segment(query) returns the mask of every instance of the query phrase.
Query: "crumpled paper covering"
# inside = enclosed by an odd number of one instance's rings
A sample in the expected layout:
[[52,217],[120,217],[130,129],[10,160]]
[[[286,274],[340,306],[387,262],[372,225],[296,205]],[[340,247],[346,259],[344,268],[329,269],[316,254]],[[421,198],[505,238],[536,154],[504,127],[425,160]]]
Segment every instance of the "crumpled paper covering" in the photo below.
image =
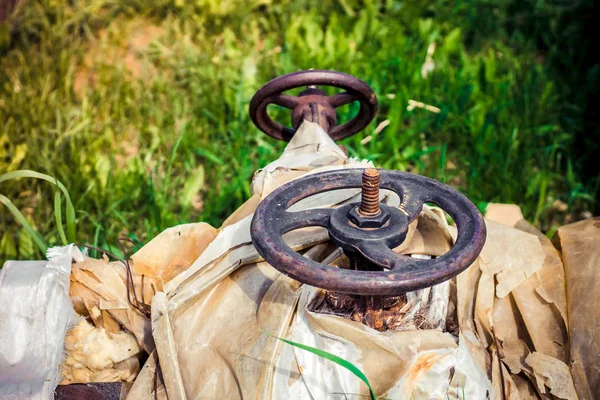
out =
[[183,224],[165,230],[134,254],[129,261],[133,286],[128,298],[126,265],[120,261],[109,262],[106,257],[99,260],[84,256],[75,248],[71,276],[70,297],[76,312],[92,322],[82,321],[69,331],[65,340],[66,357],[62,366],[63,373],[62,384],[93,382],[129,382],[135,378],[140,368],[139,359],[143,350],[151,354],[154,349],[150,316],[131,303],[133,292],[142,307],[148,309],[155,294],[173,277],[188,268],[200,255],[217,234],[217,230],[206,223]]
[[162,290],[163,285],[189,267],[207,247],[217,235],[217,230],[206,223],[189,223],[167,229],[153,239],[131,256],[133,261],[132,268],[135,273],[155,280],[158,289]]
[[68,354],[62,364],[62,384],[94,382],[131,382],[138,374],[140,367],[137,356],[141,350],[135,337],[125,331],[120,331],[110,334],[104,329],[96,327],[82,318],[69,332],[65,339],[64,350]]
[[[154,396],[154,387],[170,399],[215,398],[241,399],[332,398],[367,394],[366,388],[347,370],[311,354],[280,343],[268,334],[283,337],[329,351],[350,361],[364,370],[378,394],[386,393],[393,399],[406,393],[427,398],[459,398],[463,392],[472,398],[485,398],[492,388],[485,372],[471,356],[466,343],[441,330],[378,332],[363,325],[334,315],[326,315],[308,311],[308,306],[318,291],[288,278],[261,260],[251,243],[249,224],[258,202],[254,196],[241,209],[238,220],[227,221],[217,237],[193,265],[166,285],[164,295],[158,293],[153,300],[153,331],[162,379],[156,383],[156,358],[151,357],[129,393],[130,400]],[[317,125],[305,122],[280,159],[257,173],[253,182],[254,194],[263,198],[280,185],[303,174],[339,168],[364,168],[372,164],[348,159]],[[409,254],[441,255],[451,247],[452,239],[443,215],[426,207],[423,217],[412,225],[407,243],[396,250]],[[311,248],[305,255],[320,260],[333,250],[330,246],[320,245],[329,239],[321,227],[288,232],[288,243],[295,249]],[[450,282],[441,290],[428,290],[414,295],[414,307],[427,317],[444,319],[450,302]],[[294,212],[304,208],[335,206],[359,199],[359,189],[348,189],[310,198],[296,204]],[[384,201],[398,205],[397,195],[383,193]]]
[[597,399],[600,394],[600,245],[600,218],[595,218],[560,227],[553,240],[561,251],[565,269],[568,303],[570,350],[570,357],[569,364],[580,399]]
[[[507,388],[518,388],[519,395],[526,398],[534,386],[537,398],[578,399],[571,375],[566,363],[568,359],[567,306],[564,272],[560,254],[546,237],[529,224],[517,218],[500,214],[492,215],[503,223],[486,220],[488,231],[486,244],[480,256],[480,270],[481,276],[477,296],[476,309],[479,315],[475,322],[482,341],[486,346],[493,346],[506,369],[515,379],[514,384],[504,384],[501,395],[510,399]],[[527,385],[515,383],[521,381],[528,379]],[[500,374],[505,381],[508,374]],[[513,224],[515,228],[506,227]]]
[[69,299],[69,275],[71,268],[71,257],[72,245],[48,249],[48,261],[7,261],[0,271],[0,398],[18,400],[45,400],[53,398],[54,391],[60,379],[59,366],[63,356],[63,343],[66,332],[74,315],[73,307]]
[[[343,367],[276,340],[271,334],[322,349],[346,359],[365,372],[377,395],[393,399],[578,399],[568,365],[567,306],[564,271],[559,253],[548,239],[521,219],[522,215],[513,207],[505,208],[487,221],[488,239],[479,259],[457,278],[432,288],[407,294],[407,309],[398,329],[381,332],[340,316],[311,311],[311,305],[321,290],[293,281],[264,262],[253,248],[250,235],[250,221],[259,201],[280,185],[305,174],[340,168],[364,168],[372,164],[347,158],[318,125],[305,121],[280,158],[256,173],[253,183],[253,196],[224,223],[221,230],[195,262],[165,285],[164,292],[155,294],[152,304],[152,331],[156,346],[129,393],[128,399],[277,399],[366,398],[367,387]],[[453,244],[457,229],[447,225],[443,211],[425,206],[418,220],[411,224],[406,241],[395,251],[415,257],[440,256]],[[328,258],[336,251],[321,227],[288,232],[286,240],[291,247],[318,261]],[[314,196],[293,205],[294,211],[315,207],[333,207],[359,199],[359,190],[347,189]],[[384,191],[383,201],[397,206],[398,197]],[[491,219],[504,219],[504,225]]]

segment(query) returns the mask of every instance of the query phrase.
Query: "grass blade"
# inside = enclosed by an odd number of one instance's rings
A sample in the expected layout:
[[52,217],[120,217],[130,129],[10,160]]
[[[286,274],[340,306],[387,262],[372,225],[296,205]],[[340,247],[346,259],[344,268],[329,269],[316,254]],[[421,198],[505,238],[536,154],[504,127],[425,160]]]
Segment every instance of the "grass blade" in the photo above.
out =
[[163,192],[162,194],[165,198],[167,193],[169,180],[170,180],[172,167],[182,140],[185,134],[185,123],[180,131],[173,146],[167,167],[167,171],[165,175],[165,178],[163,186]]
[[30,236],[43,254],[47,254],[46,253],[48,246],[42,237],[28,222],[24,216],[10,200],[5,196],[0,194],[0,203],[4,204],[14,216],[18,223],[20,223]]
[[194,148],[194,153],[211,161],[217,165],[221,166],[226,165],[225,161],[224,161],[213,153],[206,149],[202,148],[196,148],[195,150]]
[[3,254],[5,259],[9,260],[16,259],[17,255],[18,255],[16,247],[9,232],[5,232],[0,241],[0,254]]
[[25,178],[35,178],[44,180],[54,184],[61,190],[65,197],[66,203],[66,219],[68,242],[76,242],[76,217],[74,208],[68,191],[64,185],[54,177],[34,171],[28,170],[17,170],[19,171],[14,171],[0,175],[0,183],[10,180]]
[[372,400],[376,400],[376,397],[372,388],[367,378],[362,371],[353,364],[346,360],[338,356],[323,350],[299,343],[295,342],[275,336],[268,334],[271,336],[281,341],[290,345],[304,350],[312,353],[320,357],[324,358],[337,364],[345,368],[351,372],[365,383],[369,389],[370,395]]
[[60,191],[56,190],[55,189],[54,206],[54,214],[60,238],[65,246],[69,244],[66,237],[62,221],[62,217],[61,196]]

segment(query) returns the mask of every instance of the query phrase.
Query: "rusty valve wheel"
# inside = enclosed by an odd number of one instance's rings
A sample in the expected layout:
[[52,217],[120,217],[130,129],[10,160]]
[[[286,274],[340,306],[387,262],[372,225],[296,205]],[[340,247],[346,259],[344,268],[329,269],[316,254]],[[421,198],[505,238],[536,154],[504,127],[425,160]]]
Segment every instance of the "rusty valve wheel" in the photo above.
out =
[[[253,97],[250,104],[250,115],[252,120],[257,127],[268,135],[280,140],[289,141],[304,119],[318,123],[335,140],[340,140],[362,130],[372,121],[376,114],[378,103],[374,92],[366,83],[350,75],[334,71],[318,70],[309,70],[288,74],[274,79],[263,86]],[[292,128],[286,127],[272,120],[267,113],[268,104],[275,104],[292,110]],[[335,108],[348,104],[356,100],[361,104],[358,113],[353,119],[341,125],[337,125]],[[323,90],[317,88],[316,85],[333,86],[346,91],[328,97]],[[283,92],[304,86],[308,88],[296,96],[288,95]]]
[[[454,277],[474,262],[483,247],[486,236],[485,224],[479,211],[467,198],[450,187],[434,180],[405,172],[370,169],[350,169],[309,175],[283,185],[268,196],[258,207],[252,221],[251,233],[253,242],[260,255],[271,265],[283,273],[303,283],[337,292],[364,295],[396,295],[432,286]],[[418,259],[396,253],[391,249],[402,243],[406,237],[408,226],[419,214],[425,202],[435,203],[447,212],[455,221],[458,231],[457,240],[449,252],[435,259]],[[339,268],[319,263],[304,257],[291,249],[282,237],[285,232],[308,226],[321,226],[327,228],[331,238],[350,258],[359,257],[366,269],[358,270]],[[315,194],[337,189],[362,187],[362,201],[331,209],[312,209],[295,212],[286,211],[289,207],[301,200]],[[379,203],[379,186],[397,193],[402,201],[398,208]]]

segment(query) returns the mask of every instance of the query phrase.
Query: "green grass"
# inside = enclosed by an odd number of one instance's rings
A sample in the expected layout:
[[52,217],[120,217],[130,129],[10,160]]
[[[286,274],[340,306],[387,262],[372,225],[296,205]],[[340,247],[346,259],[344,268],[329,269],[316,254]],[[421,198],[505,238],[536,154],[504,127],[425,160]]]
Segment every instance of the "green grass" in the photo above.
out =
[[[277,157],[284,145],[259,132],[251,123],[247,111],[250,98],[262,84],[281,74],[307,68],[334,69],[358,76],[372,86],[380,99],[380,113],[376,121],[362,133],[343,141],[352,155],[371,159],[382,168],[407,170],[437,178],[460,189],[475,202],[508,202],[520,204],[527,218],[546,231],[564,222],[567,215],[593,209],[598,187],[597,173],[582,169],[582,160],[573,153],[575,139],[586,123],[581,115],[568,111],[585,106],[586,96],[574,97],[557,78],[552,60],[540,47],[537,33],[528,36],[510,25],[511,8],[499,2],[383,1],[325,0],[282,1],[202,0],[191,2],[164,0],[150,2],[33,0],[20,7],[11,19],[0,24],[0,174],[25,168],[47,174],[66,185],[77,214],[77,241],[121,254],[115,239],[125,235],[143,244],[167,227],[190,221],[206,221],[217,226],[250,195],[250,181],[254,171]],[[61,243],[61,231],[55,220],[55,187],[29,179],[0,182],[0,193],[9,199],[49,245]],[[0,259],[41,257],[41,253],[7,207],[0,208]],[[433,70],[425,79],[420,72],[431,42],[436,44]],[[440,108],[439,114],[419,108],[406,110],[410,99]],[[356,108],[340,109],[339,119],[349,118]],[[382,132],[374,134],[376,126],[389,120]],[[360,144],[367,135],[373,135],[370,143]],[[274,113],[284,119],[284,111]]]
[[359,368],[349,361],[329,352],[310,346],[275,336],[265,332],[266,334],[287,344],[292,346],[309,352],[319,357],[327,360],[341,366],[353,374],[365,384],[369,390],[369,396],[371,400],[377,400],[372,387],[367,377]]

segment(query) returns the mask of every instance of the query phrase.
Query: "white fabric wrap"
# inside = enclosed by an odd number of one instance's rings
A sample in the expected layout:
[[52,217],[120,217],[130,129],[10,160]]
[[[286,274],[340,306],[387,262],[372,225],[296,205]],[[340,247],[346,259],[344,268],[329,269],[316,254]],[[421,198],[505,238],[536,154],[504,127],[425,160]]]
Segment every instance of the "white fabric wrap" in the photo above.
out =
[[0,399],[29,400],[53,399],[55,389],[58,384],[60,376],[59,367],[62,361],[64,339],[74,313],[69,293],[72,252],[72,245],[62,247],[48,249],[48,261],[7,261],[0,271]]

